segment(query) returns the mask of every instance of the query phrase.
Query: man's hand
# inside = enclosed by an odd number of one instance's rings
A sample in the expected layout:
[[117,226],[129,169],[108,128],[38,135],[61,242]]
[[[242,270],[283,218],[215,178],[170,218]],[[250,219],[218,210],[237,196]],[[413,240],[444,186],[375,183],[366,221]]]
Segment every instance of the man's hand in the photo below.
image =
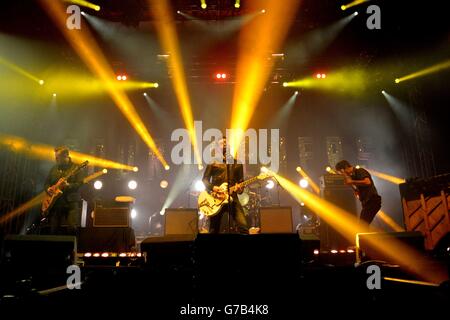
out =
[[58,184],[60,188],[64,188],[68,186],[69,184],[65,179],[61,178],[58,180]]
[[353,184],[353,180],[348,175],[344,175],[344,183],[347,185],[351,185]]

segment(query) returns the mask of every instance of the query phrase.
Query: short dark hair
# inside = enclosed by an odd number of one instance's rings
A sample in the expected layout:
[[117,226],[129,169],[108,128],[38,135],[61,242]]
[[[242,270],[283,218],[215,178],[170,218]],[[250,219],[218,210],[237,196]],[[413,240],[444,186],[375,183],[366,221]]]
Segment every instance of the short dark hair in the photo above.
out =
[[54,152],[57,153],[61,153],[66,156],[70,155],[69,154],[69,148],[66,146],[57,146],[59,147],[55,147]]
[[338,169],[338,171],[348,168],[353,166],[346,160],[342,160],[338,162],[335,167],[337,171]]

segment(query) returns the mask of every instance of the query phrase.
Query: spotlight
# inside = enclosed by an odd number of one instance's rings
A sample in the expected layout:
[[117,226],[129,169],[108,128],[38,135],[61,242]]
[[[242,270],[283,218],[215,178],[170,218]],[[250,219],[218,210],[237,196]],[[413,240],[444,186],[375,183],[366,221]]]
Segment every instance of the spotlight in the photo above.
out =
[[380,91],[383,93],[381,94],[385,94],[386,93],[385,90]]
[[120,75],[119,75],[115,78],[120,81],[122,80],[122,76]]
[[44,80],[39,80],[39,84],[42,85],[44,85],[45,81],[44,83]]
[[53,97],[56,97],[56,93],[53,93]]
[[85,16],[87,14],[83,11],[81,11],[81,15]]
[[95,11],[100,11],[101,7],[97,5],[93,7]]
[[134,180],[130,180],[128,183],[128,188],[131,190],[135,190],[137,187],[137,182]]
[[316,78],[320,79],[322,76],[322,74],[318,73],[316,74]]
[[308,180],[303,178],[303,180],[302,178],[299,182],[300,187],[304,188],[305,190],[309,185],[309,184]]
[[203,182],[201,180],[197,180],[194,185],[194,187],[195,191],[200,192],[204,191],[205,190],[205,186]]
[[323,79],[326,78],[326,74],[324,74],[322,73],[321,75]]
[[295,91],[295,95],[298,95],[300,93],[297,91]]
[[269,170],[267,170],[269,169],[263,166],[262,168],[261,166],[260,172],[263,173],[268,173]]
[[274,181],[272,180],[268,180],[265,187],[268,189],[273,189],[275,185]]
[[102,189],[103,183],[102,185],[102,181],[98,180],[94,182],[94,187],[97,191],[98,190]]
[[296,171],[299,172],[301,172],[301,168],[299,165],[297,168],[296,166]]
[[234,5],[235,8],[240,8],[240,4],[239,1],[236,1],[236,3]]
[[106,169],[104,169],[102,170],[103,174],[105,174],[109,171]]
[[330,173],[332,170],[330,166],[327,166],[326,169],[326,171]]
[[358,14],[358,12],[354,12],[354,14],[352,15],[357,16]]
[[200,164],[199,163],[198,168],[199,170],[203,170],[204,168],[204,166]]
[[314,252],[315,255],[318,255],[319,254],[319,250],[317,249],[315,249]]
[[123,75],[122,78],[123,81],[127,80],[127,76],[125,75]]
[[133,167],[133,172],[138,172],[139,168],[137,167]]
[[288,82],[283,82],[283,87],[287,87],[288,86]]
[[395,78],[395,83],[399,83],[400,81],[401,80],[397,78],[396,80]]
[[302,202],[301,201],[300,206],[304,207],[306,205],[304,204],[306,203]]
[[338,251],[334,249],[330,251],[332,252],[331,253],[335,254],[339,252]]
[[144,91],[143,96],[147,96],[147,92],[146,94]]
[[160,183],[160,187],[163,189],[166,189],[168,186],[168,182],[166,180],[162,180]]
[[228,76],[224,73],[222,73],[222,79],[226,79],[227,77]]
[[154,83],[154,88],[158,88],[159,86],[159,84],[158,83]]
[[167,172],[170,168],[170,167],[171,166],[167,165],[164,167]]
[[130,215],[132,219],[135,219],[137,217],[137,213],[136,209],[133,208],[131,211]]
[[261,13],[264,13],[262,14],[266,13],[266,11],[264,8],[262,11],[261,9]]
[[341,10],[344,10],[342,11],[346,10],[347,7],[344,5],[342,5],[341,8]]
[[207,8],[207,4],[206,3],[202,3],[201,6],[202,9],[206,9]]
[[181,11],[179,10],[178,9],[177,14],[181,14]]
[[159,211],[160,215],[164,215],[165,213],[165,209],[161,209],[160,213]]
[[356,165],[355,168],[358,169],[360,168],[360,165]]

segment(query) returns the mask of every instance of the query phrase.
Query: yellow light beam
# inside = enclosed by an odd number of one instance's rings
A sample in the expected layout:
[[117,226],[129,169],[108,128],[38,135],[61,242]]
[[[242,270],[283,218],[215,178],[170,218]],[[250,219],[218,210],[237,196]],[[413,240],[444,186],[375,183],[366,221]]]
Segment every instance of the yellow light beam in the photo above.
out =
[[66,2],[71,3],[84,7],[92,9],[96,11],[100,11],[101,7],[100,6],[84,0],[63,0]]
[[171,12],[170,5],[167,0],[159,0],[157,1],[150,1],[156,19],[156,28],[162,45],[165,52],[170,53],[170,57],[167,61],[169,68],[173,71],[172,82],[186,129],[187,128],[194,151],[195,158],[199,167],[202,163],[202,158],[198,146],[196,134],[194,127],[194,120],[184,72],[179,45],[174,22]]
[[0,225],[1,225],[9,221],[15,217],[19,216],[23,213],[27,211],[36,206],[41,204],[44,198],[45,192],[41,192],[41,193],[25,203],[21,205],[17,208],[5,214],[0,217]]
[[363,3],[370,1],[371,0],[356,0],[352,2],[345,5],[343,5],[341,6],[341,10],[343,10],[343,11],[354,6],[356,6]]
[[98,76],[106,86],[108,92],[116,105],[139,135],[147,145],[155,154],[164,167],[169,166],[158,149],[154,140],[128,97],[123,91],[118,89],[115,85],[117,80],[115,75],[108,63],[100,48],[91,34],[88,28],[84,28],[71,30],[67,28],[66,23],[67,15],[64,7],[62,3],[58,1],[48,0],[40,0],[41,4],[45,7],[46,11],[63,33],[75,50],[92,72]]
[[25,70],[17,65],[4,59],[5,58],[0,57],[0,64],[1,64],[18,73],[36,82],[41,85],[45,84],[44,83],[44,80],[38,78],[29,72]]
[[382,179],[392,183],[398,185],[402,183],[405,183],[405,179],[404,179],[397,177],[384,173],[377,171],[373,169],[368,169],[366,168],[368,172],[375,176]]
[[207,7],[207,5],[206,0],[200,0],[201,4],[201,8],[204,9],[208,8]]
[[[299,187],[298,185],[279,175],[274,173],[281,186],[298,202],[303,202],[322,219],[334,228],[344,237],[353,242],[357,233],[364,233],[369,230],[369,226],[363,221],[359,221],[351,214],[329,202],[306,190]],[[437,270],[429,270],[429,264],[425,256],[394,238],[381,242],[373,238],[368,238],[368,244],[378,251],[383,253],[394,262],[399,264],[410,272],[422,279],[435,283],[440,283],[448,278],[447,271],[443,268],[437,267]]]
[[308,175],[301,167],[297,167],[296,170],[303,178],[307,179],[312,188],[315,193],[319,195],[320,193],[320,189],[318,186]]
[[390,215],[386,214],[383,210],[380,210],[377,215],[378,218],[382,221],[394,231],[399,232],[403,232],[406,230],[400,226],[392,219]]
[[[0,134],[0,146],[4,146],[13,152],[26,154],[28,156],[33,158],[51,161],[55,161],[54,154],[54,146],[31,143],[22,138],[14,136]],[[99,167],[117,169],[121,169],[130,171],[134,171],[136,167],[134,167],[109,160],[98,158],[87,154],[79,153],[81,152],[70,151],[70,155],[73,161],[77,163],[80,163],[87,160],[89,161],[89,165]]]
[[425,76],[436,72],[441,71],[450,67],[450,60],[447,60],[447,61],[434,65],[424,69],[405,76],[398,78],[395,79],[395,83],[399,83],[404,81],[409,80],[416,78]]
[[261,1],[248,1],[249,12],[256,11],[262,13],[241,28],[239,43],[239,49],[238,60],[236,70],[236,81],[232,106],[231,128],[236,132],[232,135],[230,143],[231,152],[236,155],[245,132],[246,131],[274,64],[275,59],[268,59],[273,52],[278,52],[282,45],[285,37],[297,11],[300,1],[296,0],[288,0],[284,1],[274,0],[265,0]]

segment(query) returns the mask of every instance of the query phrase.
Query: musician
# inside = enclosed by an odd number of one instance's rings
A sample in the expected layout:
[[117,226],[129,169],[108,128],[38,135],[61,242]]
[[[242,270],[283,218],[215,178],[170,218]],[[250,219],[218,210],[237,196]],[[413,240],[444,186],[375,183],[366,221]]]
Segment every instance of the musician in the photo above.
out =
[[381,197],[378,193],[371,176],[369,172],[363,168],[355,168],[347,160],[342,160],[336,164],[336,170],[344,176],[344,181],[346,185],[351,185],[356,190],[356,194],[361,202],[362,208],[360,215],[360,219],[370,224],[380,209],[381,207]]
[[[243,165],[237,163],[235,159],[228,155],[227,150],[227,143],[225,137],[219,141],[219,146],[222,151],[222,158],[215,161],[211,164],[207,165],[202,180],[208,192],[214,191],[220,193],[223,191],[219,187],[222,183],[227,182],[230,187],[243,181]],[[242,205],[240,204],[237,193],[241,194],[243,191],[243,187],[238,187],[236,193],[231,194],[232,200],[228,206],[228,204],[224,205],[220,212],[210,218],[210,222],[209,233],[219,233],[227,224],[224,213],[228,212],[231,206],[231,213],[229,216],[233,218],[237,226],[237,233],[248,234],[248,226]]]
[[[77,228],[80,224],[81,219],[80,208],[81,197],[79,193],[79,190],[83,183],[84,173],[81,171],[71,177],[66,181],[62,181],[62,188],[63,194],[58,198],[48,214],[48,224],[51,234],[65,234],[76,235]],[[76,166],[71,160],[68,147],[63,146],[54,148],[56,165],[51,168],[44,185],[46,192],[51,195],[51,191],[50,187],[57,183],[65,175]]]

